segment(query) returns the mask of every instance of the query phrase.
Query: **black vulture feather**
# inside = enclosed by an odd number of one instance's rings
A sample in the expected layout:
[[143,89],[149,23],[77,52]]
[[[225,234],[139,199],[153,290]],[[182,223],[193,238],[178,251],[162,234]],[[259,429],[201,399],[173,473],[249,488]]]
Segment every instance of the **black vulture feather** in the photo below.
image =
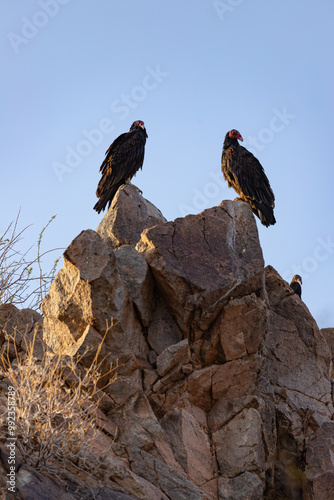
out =
[[102,175],[97,188],[96,194],[99,199],[93,208],[99,213],[106,208],[107,203],[110,205],[119,187],[129,181],[143,165],[146,139],[148,137],[143,121],[137,120],[131,126],[129,132],[124,133],[117,137],[106,152],[106,156],[100,168]]
[[248,202],[251,207],[253,212],[261,221],[265,226],[273,225],[276,221],[273,213],[275,198],[268,179],[261,164],[253,154],[239,144],[238,140],[243,141],[241,134],[237,130],[233,129],[226,134],[223,147],[222,156],[222,171],[229,187],[233,187],[242,200]]

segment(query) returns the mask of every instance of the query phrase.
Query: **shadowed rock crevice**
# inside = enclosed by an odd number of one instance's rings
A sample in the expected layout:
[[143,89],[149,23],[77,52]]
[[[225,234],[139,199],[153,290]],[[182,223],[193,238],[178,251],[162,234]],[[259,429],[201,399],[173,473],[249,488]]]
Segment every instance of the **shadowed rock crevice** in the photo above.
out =
[[[331,379],[333,375],[332,356],[334,337],[332,329],[321,333],[306,306],[271,266],[265,268],[255,220],[249,205],[239,200],[222,202],[220,206],[167,223],[161,213],[131,186],[123,186],[96,231],[84,230],[66,250],[63,269],[58,273],[42,306],[44,317],[44,341],[55,351],[64,351],[72,355],[94,345],[106,333],[103,352],[121,364],[116,381],[108,387],[100,405],[106,431],[98,448],[103,464],[99,486],[133,498],[160,500],[286,500],[290,499],[327,500],[334,497],[334,467],[331,452],[334,446],[334,432]],[[107,452],[102,451],[113,433],[117,426],[117,438]]]

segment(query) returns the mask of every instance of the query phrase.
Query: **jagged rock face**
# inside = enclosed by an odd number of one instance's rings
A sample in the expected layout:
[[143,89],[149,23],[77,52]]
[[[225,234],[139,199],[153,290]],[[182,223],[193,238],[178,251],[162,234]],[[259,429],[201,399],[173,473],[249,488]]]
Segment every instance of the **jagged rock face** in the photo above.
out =
[[[285,282],[272,267],[268,266],[266,270],[266,287],[270,302],[270,313],[269,326],[264,350],[267,374],[275,393],[275,402],[277,437],[277,456],[275,466],[275,473],[278,494],[283,498],[325,499],[333,497],[334,473],[334,464],[325,452],[326,445],[330,450],[334,438],[332,417],[333,413],[331,387],[332,355],[325,339],[305,305],[296,294],[293,294]],[[324,434],[329,438],[324,440]]]
[[64,267],[58,274],[43,305],[45,341],[54,349],[72,354],[86,346],[95,347],[106,332],[102,354],[108,353],[123,364],[116,380],[107,390],[100,407],[106,421],[118,428],[118,438],[104,460],[104,487],[118,486],[121,491],[136,498],[184,500],[214,499],[225,500],[295,499],[326,500],[333,497],[334,466],[330,450],[334,439],[331,387],[331,354],[326,342],[305,305],[271,266],[265,269],[255,221],[249,205],[241,201],[229,201],[199,214],[168,222],[158,216],[154,220],[138,207],[151,207],[133,187],[127,186],[118,192],[117,201],[106,214],[97,232],[84,230],[71,244],[64,254]]
[[[324,328],[320,330],[322,331],[321,332],[325,338],[331,353],[333,359],[334,357],[334,328]],[[334,379],[334,366],[332,366],[332,370],[331,379]]]
[[195,337],[202,334],[197,330],[206,331],[217,315],[230,298],[247,295],[254,291],[260,293],[263,287],[263,259],[255,222],[250,212],[245,204],[226,201],[219,206],[205,211],[198,215],[193,215],[145,230],[136,249],[144,255],[152,271],[160,293],[185,336]]

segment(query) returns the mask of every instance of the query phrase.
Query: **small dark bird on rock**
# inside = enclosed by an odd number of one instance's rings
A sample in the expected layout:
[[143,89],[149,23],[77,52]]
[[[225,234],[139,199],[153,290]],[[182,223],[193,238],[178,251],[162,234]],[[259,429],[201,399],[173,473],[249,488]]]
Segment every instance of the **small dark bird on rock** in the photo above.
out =
[[260,218],[262,224],[266,226],[272,225],[276,222],[273,211],[275,204],[275,198],[268,179],[261,164],[253,154],[239,144],[237,140],[244,141],[241,135],[237,130],[233,129],[226,134],[223,147],[222,156],[222,171],[229,187],[233,187],[242,200],[248,202],[251,207],[254,214]]
[[295,293],[301,298],[301,294],[302,290],[301,287],[302,283],[302,279],[300,275],[294,275],[290,284],[290,286],[294,292]]
[[102,176],[97,188],[96,194],[99,200],[93,208],[99,213],[104,210],[108,202],[109,207],[119,187],[124,184],[130,182],[131,179],[143,165],[146,139],[148,136],[143,121],[137,120],[131,126],[129,132],[121,134],[118,138],[117,137],[106,152],[106,156],[100,168]]

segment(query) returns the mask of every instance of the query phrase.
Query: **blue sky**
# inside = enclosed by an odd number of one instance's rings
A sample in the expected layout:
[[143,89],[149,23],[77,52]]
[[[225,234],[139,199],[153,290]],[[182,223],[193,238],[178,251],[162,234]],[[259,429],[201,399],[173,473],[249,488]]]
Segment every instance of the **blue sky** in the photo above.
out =
[[265,262],[272,265],[288,281],[296,272],[303,276],[303,298],[320,327],[334,326],[334,303],[332,284],[334,274],[333,181],[332,149],[334,122],[333,88],[334,78],[334,4],[330,1],[206,0],[161,2],[156,0],[134,1],[27,0],[2,4],[0,25],[4,72],[1,81],[1,133],[3,140],[1,151],[2,177],[0,203],[0,234],[21,210],[19,228],[32,224],[21,243],[25,250],[36,242],[39,233],[53,214],[58,214],[43,239],[44,250],[66,246],[85,228],[95,229],[102,218],[93,209],[100,165],[111,142],[137,119],[144,120],[148,134],[144,165],[133,181],[143,191],[143,195],[157,206],[169,220],[217,205],[224,199],[234,199],[236,195],[223,180],[220,169],[221,150],[225,133],[236,127],[245,139],[244,145],[254,153],[263,165],[276,197],[276,225],[266,229],[257,221]]

